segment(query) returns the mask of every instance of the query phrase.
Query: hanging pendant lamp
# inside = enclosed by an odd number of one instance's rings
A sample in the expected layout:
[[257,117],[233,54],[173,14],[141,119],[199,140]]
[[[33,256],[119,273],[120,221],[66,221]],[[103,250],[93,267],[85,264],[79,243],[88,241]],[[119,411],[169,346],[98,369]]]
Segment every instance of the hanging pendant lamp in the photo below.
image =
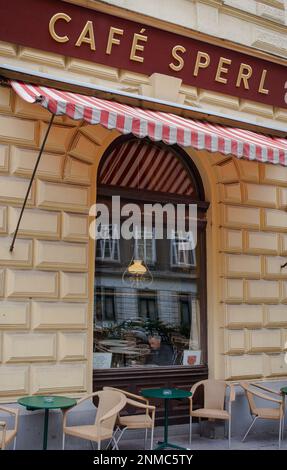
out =
[[[134,238],[135,247],[134,251],[134,255],[130,263],[124,272],[122,276],[122,280],[124,284],[130,287],[139,288],[144,288],[149,286],[153,281],[153,277],[147,265],[144,261],[139,255],[138,245],[136,244],[135,240],[139,238],[138,235],[139,230],[138,227],[135,227]],[[140,190],[139,179],[140,181],[139,172],[139,157],[137,154],[137,189]]]
[[148,267],[143,260],[133,258],[128,266],[123,273],[122,280],[124,284],[130,287],[137,288],[144,288],[149,286],[153,281],[153,277]]

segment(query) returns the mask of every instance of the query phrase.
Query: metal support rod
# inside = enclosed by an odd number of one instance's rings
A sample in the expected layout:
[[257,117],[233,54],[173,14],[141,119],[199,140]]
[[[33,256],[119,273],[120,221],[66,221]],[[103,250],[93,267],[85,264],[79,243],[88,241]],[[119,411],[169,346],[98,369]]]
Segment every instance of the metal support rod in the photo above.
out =
[[37,171],[43,151],[44,151],[45,145],[50,131],[56,114],[52,114],[46,133],[42,143],[36,163],[34,168],[24,200],[17,224],[13,237],[12,243],[11,243],[9,251],[12,252],[14,248],[14,246],[18,232],[19,228],[22,218],[26,205],[31,188]]

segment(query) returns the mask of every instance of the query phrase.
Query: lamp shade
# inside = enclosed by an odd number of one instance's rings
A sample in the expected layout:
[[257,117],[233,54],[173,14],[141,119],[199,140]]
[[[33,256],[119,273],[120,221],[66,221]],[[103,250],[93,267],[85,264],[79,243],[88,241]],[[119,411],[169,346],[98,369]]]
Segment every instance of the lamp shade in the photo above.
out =
[[141,276],[145,274],[147,272],[147,268],[143,265],[143,261],[141,260],[134,260],[132,264],[128,267],[128,272],[133,275],[137,276]]

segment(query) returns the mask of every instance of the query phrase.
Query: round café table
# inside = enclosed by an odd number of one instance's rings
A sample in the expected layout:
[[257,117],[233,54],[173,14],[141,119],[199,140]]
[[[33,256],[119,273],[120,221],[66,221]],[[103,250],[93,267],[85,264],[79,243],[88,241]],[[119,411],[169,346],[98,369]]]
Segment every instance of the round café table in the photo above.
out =
[[49,417],[49,409],[64,409],[69,408],[76,405],[77,401],[74,399],[62,396],[37,396],[29,396],[18,399],[18,403],[27,408],[26,409],[31,411],[36,410],[43,409],[45,410],[44,419],[43,442],[43,450],[47,450],[48,429]]
[[164,399],[164,438],[163,442],[159,442],[155,450],[158,450],[166,448],[181,449],[181,450],[185,449],[185,448],[169,442],[168,439],[168,426],[169,426],[168,422],[169,418],[168,413],[168,408],[169,400],[174,399],[182,399],[187,398],[192,396],[191,392],[175,388],[159,388],[155,389],[145,389],[141,390],[141,395],[146,398],[159,399]]

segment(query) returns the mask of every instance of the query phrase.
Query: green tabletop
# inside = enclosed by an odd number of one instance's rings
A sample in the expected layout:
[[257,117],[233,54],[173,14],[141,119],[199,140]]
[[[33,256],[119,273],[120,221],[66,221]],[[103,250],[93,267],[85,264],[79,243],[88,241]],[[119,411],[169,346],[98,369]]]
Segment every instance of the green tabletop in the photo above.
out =
[[32,410],[41,409],[51,409],[62,408],[60,409],[68,408],[73,406],[77,403],[75,399],[70,398],[61,396],[29,396],[18,399],[18,403],[24,406],[28,409]]
[[18,403],[27,408],[27,410],[37,410],[42,409],[45,411],[44,418],[43,441],[43,450],[47,449],[48,432],[49,414],[49,410],[58,408],[62,409],[69,408],[76,405],[77,401],[71,398],[62,396],[38,396],[29,396],[18,399]]
[[192,392],[175,388],[158,388],[156,389],[143,389],[141,392],[142,396],[146,398],[150,398],[169,399],[180,399],[187,398],[192,396]]
[[281,387],[281,391],[283,394],[287,394],[287,387],[283,387],[282,389]]

